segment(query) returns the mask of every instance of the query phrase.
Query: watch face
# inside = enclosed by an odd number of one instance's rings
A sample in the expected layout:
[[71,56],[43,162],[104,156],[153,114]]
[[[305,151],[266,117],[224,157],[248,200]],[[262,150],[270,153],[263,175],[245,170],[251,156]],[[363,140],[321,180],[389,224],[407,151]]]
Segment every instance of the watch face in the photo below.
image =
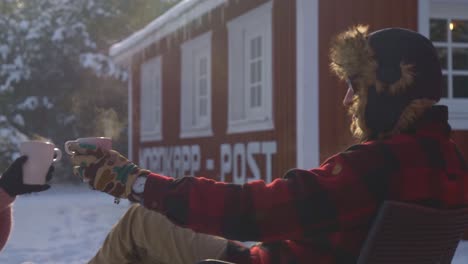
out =
[[132,189],[135,193],[143,193],[147,177],[138,177],[135,181],[135,182]]

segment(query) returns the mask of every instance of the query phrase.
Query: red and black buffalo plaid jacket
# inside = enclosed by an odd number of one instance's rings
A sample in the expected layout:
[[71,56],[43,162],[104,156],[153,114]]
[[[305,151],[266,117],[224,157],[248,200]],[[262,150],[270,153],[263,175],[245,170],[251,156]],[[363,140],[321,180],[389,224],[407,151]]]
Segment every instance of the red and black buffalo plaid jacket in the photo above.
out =
[[227,248],[227,260],[238,263],[355,263],[372,222],[381,203],[386,199],[410,202],[441,208],[454,208],[468,205],[468,169],[453,141],[449,138],[450,128],[447,122],[447,108],[438,106],[433,108],[415,125],[413,130],[384,140],[367,142],[354,146],[329,158],[320,167],[309,170],[294,169],[287,172],[284,176],[268,184],[262,181],[255,181],[240,185],[218,182],[204,178],[186,177],[178,180],[155,174],[150,175],[145,186],[144,205],[148,208],[164,213],[175,223],[199,232],[221,236],[234,240],[263,242],[249,249],[232,241]]

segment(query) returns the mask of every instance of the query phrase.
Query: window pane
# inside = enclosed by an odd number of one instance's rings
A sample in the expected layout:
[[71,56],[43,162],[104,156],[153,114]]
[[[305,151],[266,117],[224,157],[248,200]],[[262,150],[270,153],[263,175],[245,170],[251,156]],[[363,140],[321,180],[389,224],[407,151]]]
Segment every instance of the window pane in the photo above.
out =
[[256,60],[258,61],[252,62],[250,64],[250,83],[253,84],[257,83],[257,82],[261,81],[261,77],[262,63],[260,60]]
[[153,113],[155,122],[155,125],[158,126],[160,122],[160,116],[158,112],[160,111],[155,112],[157,113]]
[[262,55],[262,37],[258,37],[257,40],[258,38],[257,45],[257,57],[261,57]]
[[261,87],[262,87],[259,83],[259,85],[252,86],[250,90],[250,106],[253,107],[261,107],[262,102],[261,97]]
[[259,85],[257,87],[257,106],[262,106],[262,87],[263,86]]
[[206,96],[208,92],[207,86],[207,82],[206,78],[203,78],[199,80],[199,95],[202,96]]
[[262,40],[261,36],[259,36],[252,39],[251,38],[250,45],[250,57],[251,59],[255,59],[261,56],[261,50]]
[[453,79],[453,97],[456,98],[468,98],[468,76],[454,76]]
[[254,85],[252,88],[251,86],[250,93],[250,105],[251,107],[255,107],[256,105],[256,90]]
[[257,71],[256,69],[257,76],[256,80],[257,82],[261,82],[262,80],[262,61],[260,60],[258,61],[257,61],[256,65]]
[[448,57],[447,53],[448,54],[447,48],[436,48],[441,65],[442,69],[447,69],[448,62],[447,62]]
[[256,42],[257,38],[253,38],[252,40],[251,38],[250,45],[250,56],[251,54],[250,58],[252,59],[255,59],[257,57]]
[[448,96],[448,80],[447,75],[443,75],[442,78],[442,97],[443,97],[447,98]]
[[453,27],[452,34],[452,38],[453,42],[461,42],[468,43],[468,20],[452,20]]
[[207,104],[208,106],[207,99],[205,98],[201,98],[200,101],[200,107],[199,112],[200,116],[207,116]]
[[257,75],[256,70],[257,72],[256,64],[255,62],[251,62],[250,65],[250,82],[251,84],[257,82]]
[[458,70],[467,70],[468,68],[468,48],[453,48],[453,69]]
[[430,22],[430,39],[434,41],[439,41],[446,42],[447,40],[447,20],[443,19],[431,19]]
[[200,75],[202,76],[207,74],[207,58],[205,57],[201,59],[200,60],[200,66],[199,64],[200,70]]

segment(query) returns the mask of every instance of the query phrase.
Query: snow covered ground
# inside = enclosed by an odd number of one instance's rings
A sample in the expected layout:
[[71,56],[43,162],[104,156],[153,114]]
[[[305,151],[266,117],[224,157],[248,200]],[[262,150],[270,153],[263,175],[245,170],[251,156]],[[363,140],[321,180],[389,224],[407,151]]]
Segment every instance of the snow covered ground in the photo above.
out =
[[89,190],[86,186],[76,187],[60,187],[54,186],[46,192],[35,195],[19,197],[14,203],[14,214],[15,222],[11,236],[3,252],[0,253],[0,264],[17,264],[21,263],[36,264],[79,264],[86,263],[94,255],[110,229],[124,213],[129,205],[127,201],[122,201],[119,205],[113,204],[113,198],[106,194]]
[[[129,206],[128,201],[122,201],[119,205],[113,204],[113,198],[105,194],[90,190],[84,186],[76,187],[54,186],[49,191],[35,195],[19,197],[15,203],[14,209],[15,225],[8,244],[0,255],[0,264],[79,264],[86,263],[95,253],[113,224],[120,218]],[[456,253],[454,264],[468,264],[468,242],[462,242]]]

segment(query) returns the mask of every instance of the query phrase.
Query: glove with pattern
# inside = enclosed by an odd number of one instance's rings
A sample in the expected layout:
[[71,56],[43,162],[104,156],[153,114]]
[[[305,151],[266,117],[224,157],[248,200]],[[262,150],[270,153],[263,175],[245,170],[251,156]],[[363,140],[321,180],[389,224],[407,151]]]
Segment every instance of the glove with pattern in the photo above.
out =
[[100,148],[92,149],[88,147],[84,148],[77,145],[69,147],[75,153],[70,157],[74,166],[73,171],[74,175],[80,177],[94,189],[107,193],[117,198],[127,198],[131,195],[133,185],[137,177],[149,174],[149,171],[141,169],[118,152],[114,150],[104,150]]
[[[0,179],[0,187],[4,189],[11,197],[18,195],[35,192],[39,192],[44,191],[50,188],[50,185],[46,184],[42,185],[32,185],[23,183],[23,164],[28,160],[27,156],[21,156],[12,163],[2,175]],[[46,179],[48,182],[53,177],[54,166],[50,166]]]

